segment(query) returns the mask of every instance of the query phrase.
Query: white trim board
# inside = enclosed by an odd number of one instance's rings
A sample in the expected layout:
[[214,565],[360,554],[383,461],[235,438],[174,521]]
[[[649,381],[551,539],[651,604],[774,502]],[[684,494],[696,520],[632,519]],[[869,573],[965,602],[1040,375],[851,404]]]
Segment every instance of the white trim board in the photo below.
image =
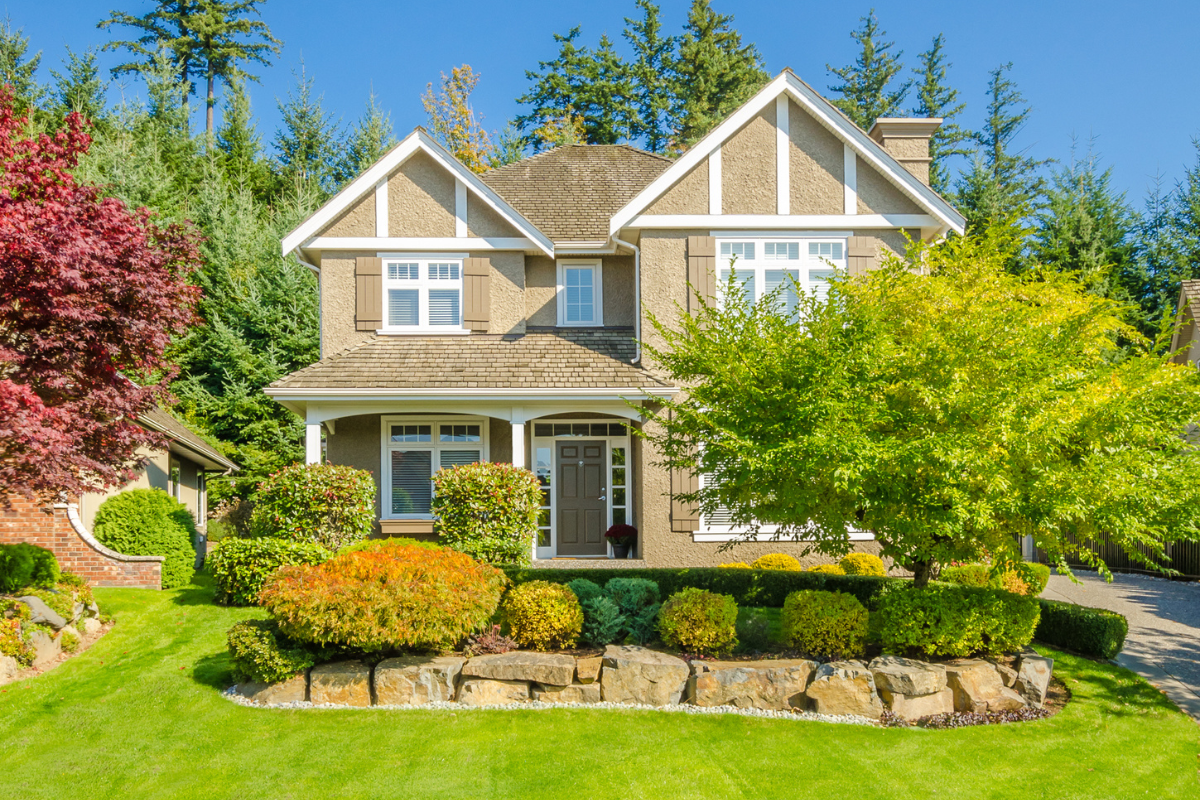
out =
[[457,238],[391,237],[385,238],[363,237],[318,237],[307,243],[304,249],[328,251],[367,251],[373,253],[404,251],[422,253],[448,251],[515,250],[536,250],[537,246],[532,240],[525,238],[490,237],[484,238]]
[[940,227],[938,221],[929,215],[888,214],[874,215],[843,215],[640,215],[629,220],[623,227],[662,229],[678,228],[715,230],[772,229],[850,230],[914,228],[928,229]]

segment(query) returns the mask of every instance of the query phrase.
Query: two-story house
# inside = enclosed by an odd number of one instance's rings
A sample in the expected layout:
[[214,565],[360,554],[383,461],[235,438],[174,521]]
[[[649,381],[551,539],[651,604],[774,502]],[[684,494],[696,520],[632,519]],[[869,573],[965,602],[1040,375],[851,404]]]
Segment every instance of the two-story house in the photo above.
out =
[[[787,70],[675,161],[622,145],[561,147],[476,176],[419,128],[285,238],[282,246],[316,271],[320,286],[322,360],[271,385],[266,392],[306,421],[308,461],[328,460],[369,470],[378,483],[379,530],[383,535],[431,535],[431,476],[439,468],[482,459],[528,466],[544,486],[544,505],[534,558],[607,557],[604,531],[612,523],[629,522],[641,531],[635,555],[647,566],[712,565],[731,559],[717,548],[737,534],[723,519],[707,519],[671,498],[698,478],[666,472],[629,428],[643,425],[637,408],[681,392],[645,361],[639,341],[654,341],[647,314],[668,322],[697,308],[696,291],[711,297],[734,256],[746,290],[758,297],[791,278],[807,291],[819,291],[833,269],[870,270],[885,249],[902,252],[906,238],[933,240],[963,228],[964,219],[928,186],[928,139],[940,120],[881,119],[866,133]],[[738,559],[770,551],[797,551],[802,545],[762,541],[739,546]]]

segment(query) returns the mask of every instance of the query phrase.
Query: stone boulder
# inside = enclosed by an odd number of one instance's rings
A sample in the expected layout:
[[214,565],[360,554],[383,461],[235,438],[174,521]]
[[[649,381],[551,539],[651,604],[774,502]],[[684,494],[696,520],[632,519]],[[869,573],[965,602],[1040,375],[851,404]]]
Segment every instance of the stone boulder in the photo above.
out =
[[505,705],[529,701],[530,696],[530,684],[524,681],[466,678],[458,691],[457,701],[466,705]]
[[1026,705],[1020,695],[1004,685],[1002,677],[993,664],[979,659],[960,659],[946,664],[947,682],[954,695],[954,707],[956,711],[982,713],[990,711],[1016,710]]
[[576,658],[576,671],[575,676],[576,682],[583,684],[595,683],[599,680],[603,659],[601,656]]
[[882,691],[914,697],[937,694],[947,687],[946,670],[941,665],[892,656],[881,656],[870,662],[869,666],[877,688]]
[[311,702],[315,704],[331,704],[361,707],[369,707],[371,703],[371,668],[362,662],[356,660],[317,665],[311,669],[309,695]]
[[532,699],[548,703],[567,704],[592,704],[601,702],[601,687],[599,683],[578,683],[568,686],[550,686],[537,684],[533,688]]
[[103,628],[102,624],[98,619],[89,617],[84,619],[81,623],[81,632],[86,636],[95,636],[99,634]]
[[913,696],[892,692],[885,689],[879,689],[879,693],[884,705],[896,715],[908,720],[913,720],[937,714],[954,712],[954,692],[947,687],[932,694]]
[[39,629],[31,633],[28,641],[34,652],[34,657],[32,665],[35,668],[43,668],[53,663],[61,653],[61,642],[59,637],[50,635],[45,630]]
[[1009,688],[1013,688],[1017,679],[1017,672],[1007,665],[999,662],[991,661],[1001,678],[1004,685]]
[[34,596],[24,596],[16,598],[30,609],[31,615],[30,622],[34,624],[42,623],[47,624],[55,630],[59,630],[66,626],[68,622],[39,598]]
[[18,674],[19,666],[15,658],[8,656],[0,656],[0,685],[6,684],[15,680]]
[[741,662],[717,661],[692,661],[692,674],[688,688],[688,698],[691,703],[701,707],[727,706],[775,710],[803,709],[806,704],[805,692],[817,666],[815,662],[800,659]]
[[1017,676],[1012,688],[1029,704],[1038,707],[1042,707],[1048,690],[1054,663],[1053,659],[1044,657],[1031,650],[1027,650],[1021,654],[1017,672]]
[[251,681],[237,685],[234,691],[258,705],[270,705],[301,702],[308,700],[308,676],[307,671],[284,681],[271,684]]
[[551,685],[566,686],[572,684],[577,665],[573,656],[561,654],[553,654],[525,651],[515,651],[509,653],[478,656],[468,660],[462,669],[463,676],[467,677],[509,681],[528,681]]
[[883,706],[878,695],[871,670],[859,661],[843,661],[824,664],[818,667],[815,677],[808,687],[807,694],[812,704],[812,710],[822,714],[835,715],[856,715],[877,719],[882,715]]
[[442,657],[406,656],[385,660],[376,666],[373,675],[374,699],[375,705],[418,705],[440,701],[453,701],[456,694],[456,684],[466,659],[461,657],[448,656]]
[[664,653],[637,646],[608,645],[605,651],[600,681],[603,699],[608,702],[662,706],[678,704],[682,699],[686,690],[690,672],[687,664],[680,658]]

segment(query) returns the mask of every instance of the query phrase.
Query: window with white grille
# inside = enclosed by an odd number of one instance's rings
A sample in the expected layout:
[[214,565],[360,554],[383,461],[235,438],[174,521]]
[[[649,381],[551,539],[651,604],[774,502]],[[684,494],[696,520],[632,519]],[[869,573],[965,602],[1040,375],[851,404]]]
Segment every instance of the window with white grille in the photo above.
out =
[[393,332],[442,332],[462,328],[462,259],[432,256],[384,258],[383,280],[384,284],[384,329]]
[[733,286],[751,302],[757,302],[770,293],[778,291],[785,312],[794,313],[798,305],[798,289],[822,299],[827,296],[829,280],[840,270],[846,267],[846,239],[756,239],[752,240],[718,240],[718,263],[719,295],[723,297],[733,277]]
[[486,457],[486,421],[481,419],[411,421],[392,418],[384,420],[385,516],[392,518],[426,518],[430,517],[433,494],[433,477],[438,470],[481,461]]

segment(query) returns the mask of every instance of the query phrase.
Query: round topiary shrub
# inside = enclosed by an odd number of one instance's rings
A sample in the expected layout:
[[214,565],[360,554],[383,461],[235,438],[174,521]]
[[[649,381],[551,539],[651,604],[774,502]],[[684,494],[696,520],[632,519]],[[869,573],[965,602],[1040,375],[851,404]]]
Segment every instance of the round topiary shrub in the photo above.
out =
[[878,601],[875,619],[879,640],[885,652],[898,654],[917,653],[927,656],[962,657],[984,654],[997,654],[1019,650],[1033,639],[1039,620],[1039,604],[1033,598],[998,589],[941,584],[920,589],[908,586],[884,594]]
[[820,564],[809,568],[807,571],[812,573],[838,575],[845,575],[846,571],[839,564]]
[[314,542],[332,551],[362,540],[372,533],[374,524],[376,487],[370,472],[346,466],[329,464],[295,464],[280,470],[261,482],[255,495],[250,527],[254,536]]
[[673,595],[662,605],[658,621],[658,629],[663,643],[687,653],[718,655],[731,651],[738,642],[736,628],[738,608],[732,596],[715,593],[692,587],[688,587]]
[[837,592],[813,591],[798,591],[789,594],[785,600],[781,616],[782,637],[786,644],[808,655],[838,659],[855,658],[863,654],[868,630],[868,611],[853,595]]
[[220,604],[242,606],[257,605],[259,593],[267,579],[281,566],[323,563],[333,555],[325,548],[317,543],[270,539],[244,539],[228,538],[219,542],[207,558],[207,564],[216,584],[215,600]]
[[344,646],[371,653],[405,648],[426,650],[455,646],[473,632],[488,626],[507,581],[502,571],[447,548],[429,547],[401,540],[382,540],[368,548],[342,553],[321,564],[280,567],[267,581],[259,595],[259,602],[276,619],[284,636],[303,643]]
[[510,629],[510,635],[522,646],[541,650],[574,648],[581,632],[584,618],[579,601],[572,590],[561,584],[544,581],[532,581],[513,588],[504,600],[503,612]]
[[195,553],[193,543],[197,535],[194,521],[187,507],[160,489],[135,489],[122,492],[105,500],[98,509],[93,524],[93,532],[97,540],[109,548],[126,555],[165,556],[161,576],[163,589],[172,589],[187,585],[194,575]]
[[580,604],[584,617],[581,633],[582,640],[594,646],[602,647],[618,640],[626,626],[626,619],[614,601],[604,595],[600,595],[581,600]]
[[846,575],[862,575],[883,577],[887,575],[887,570],[881,558],[873,554],[867,553],[851,553],[841,559],[839,565]]
[[28,543],[20,542],[11,544],[0,544],[0,593],[14,593],[26,587],[51,588],[59,581],[60,569],[54,554],[50,550]]
[[755,569],[774,570],[802,571],[803,567],[797,559],[790,555],[779,553],[774,553],[761,556],[751,563],[750,567]]
[[531,471],[505,463],[479,462],[440,470],[435,474],[432,507],[440,543],[483,561],[501,564],[529,564],[542,501],[542,490],[536,477]]

